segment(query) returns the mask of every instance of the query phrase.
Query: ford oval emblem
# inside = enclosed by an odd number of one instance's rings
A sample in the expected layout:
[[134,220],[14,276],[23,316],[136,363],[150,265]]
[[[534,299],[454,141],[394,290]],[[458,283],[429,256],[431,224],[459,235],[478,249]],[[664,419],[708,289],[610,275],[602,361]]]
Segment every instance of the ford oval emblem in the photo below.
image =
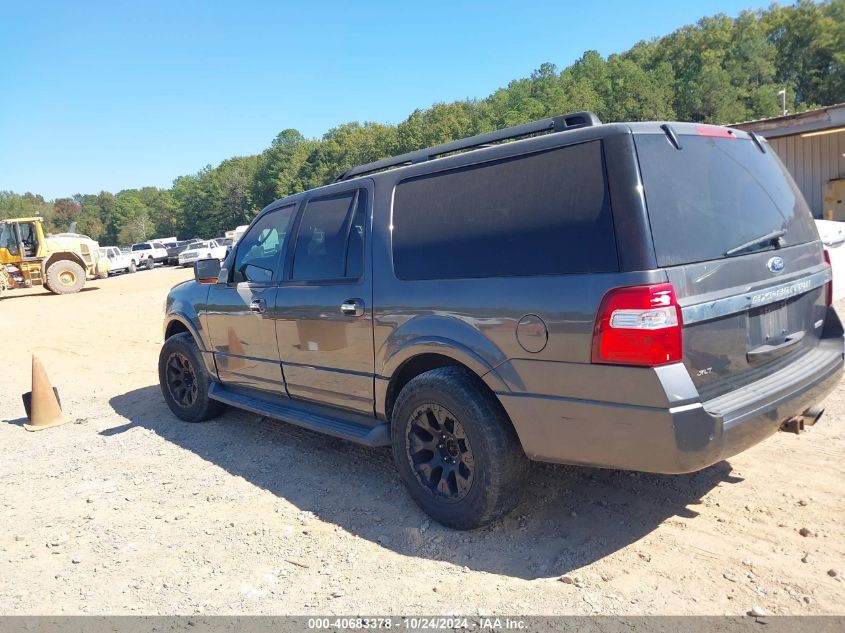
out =
[[767,265],[768,270],[775,274],[782,272],[785,266],[784,260],[780,257],[773,257],[768,260]]

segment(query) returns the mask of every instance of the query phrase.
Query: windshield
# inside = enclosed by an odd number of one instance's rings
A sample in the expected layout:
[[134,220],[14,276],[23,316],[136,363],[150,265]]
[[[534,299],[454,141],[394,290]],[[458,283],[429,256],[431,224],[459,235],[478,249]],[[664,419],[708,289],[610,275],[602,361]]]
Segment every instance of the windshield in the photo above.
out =
[[[764,155],[752,140],[684,135],[680,137],[682,150],[675,149],[666,136],[642,134],[635,137],[658,265],[664,267],[735,256],[808,242],[818,238],[811,213],[796,185],[770,148]],[[780,240],[759,238],[778,234]]]

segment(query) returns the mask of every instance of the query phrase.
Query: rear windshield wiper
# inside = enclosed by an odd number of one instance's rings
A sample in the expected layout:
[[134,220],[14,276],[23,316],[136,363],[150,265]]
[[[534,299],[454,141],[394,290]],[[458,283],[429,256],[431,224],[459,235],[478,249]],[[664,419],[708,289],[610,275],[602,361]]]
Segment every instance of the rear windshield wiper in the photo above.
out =
[[724,256],[730,256],[756,245],[761,244],[769,243],[778,248],[781,244],[781,238],[787,233],[787,229],[779,229],[758,237],[754,238],[731,249],[725,252]]

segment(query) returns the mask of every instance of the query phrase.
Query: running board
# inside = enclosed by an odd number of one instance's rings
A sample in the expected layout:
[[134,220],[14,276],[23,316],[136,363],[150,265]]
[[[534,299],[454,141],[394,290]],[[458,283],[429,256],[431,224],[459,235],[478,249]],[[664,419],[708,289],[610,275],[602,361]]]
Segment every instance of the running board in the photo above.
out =
[[[300,401],[295,401],[285,398],[285,402],[271,401],[263,397],[257,397],[241,391],[228,388],[216,382],[211,382],[208,393],[210,398],[236,408],[247,410],[266,417],[276,419],[311,430],[354,442],[363,445],[373,447],[390,445],[389,423],[383,422],[371,425],[375,418],[349,413],[328,413],[326,408]],[[360,417],[360,422],[354,419]]]

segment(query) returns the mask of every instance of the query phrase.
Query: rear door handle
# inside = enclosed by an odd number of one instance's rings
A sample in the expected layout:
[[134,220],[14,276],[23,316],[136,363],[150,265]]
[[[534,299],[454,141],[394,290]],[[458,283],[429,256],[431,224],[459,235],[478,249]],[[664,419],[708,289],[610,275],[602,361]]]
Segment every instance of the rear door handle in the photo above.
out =
[[354,298],[348,299],[340,305],[340,310],[343,315],[359,317],[363,316],[365,307],[363,300]]
[[782,343],[775,345],[761,345],[747,352],[747,359],[750,363],[769,360],[787,353],[792,347],[800,342],[805,337],[805,331],[800,331],[787,335]]
[[259,298],[251,301],[250,306],[250,311],[262,314],[266,311],[266,303],[264,299]]

